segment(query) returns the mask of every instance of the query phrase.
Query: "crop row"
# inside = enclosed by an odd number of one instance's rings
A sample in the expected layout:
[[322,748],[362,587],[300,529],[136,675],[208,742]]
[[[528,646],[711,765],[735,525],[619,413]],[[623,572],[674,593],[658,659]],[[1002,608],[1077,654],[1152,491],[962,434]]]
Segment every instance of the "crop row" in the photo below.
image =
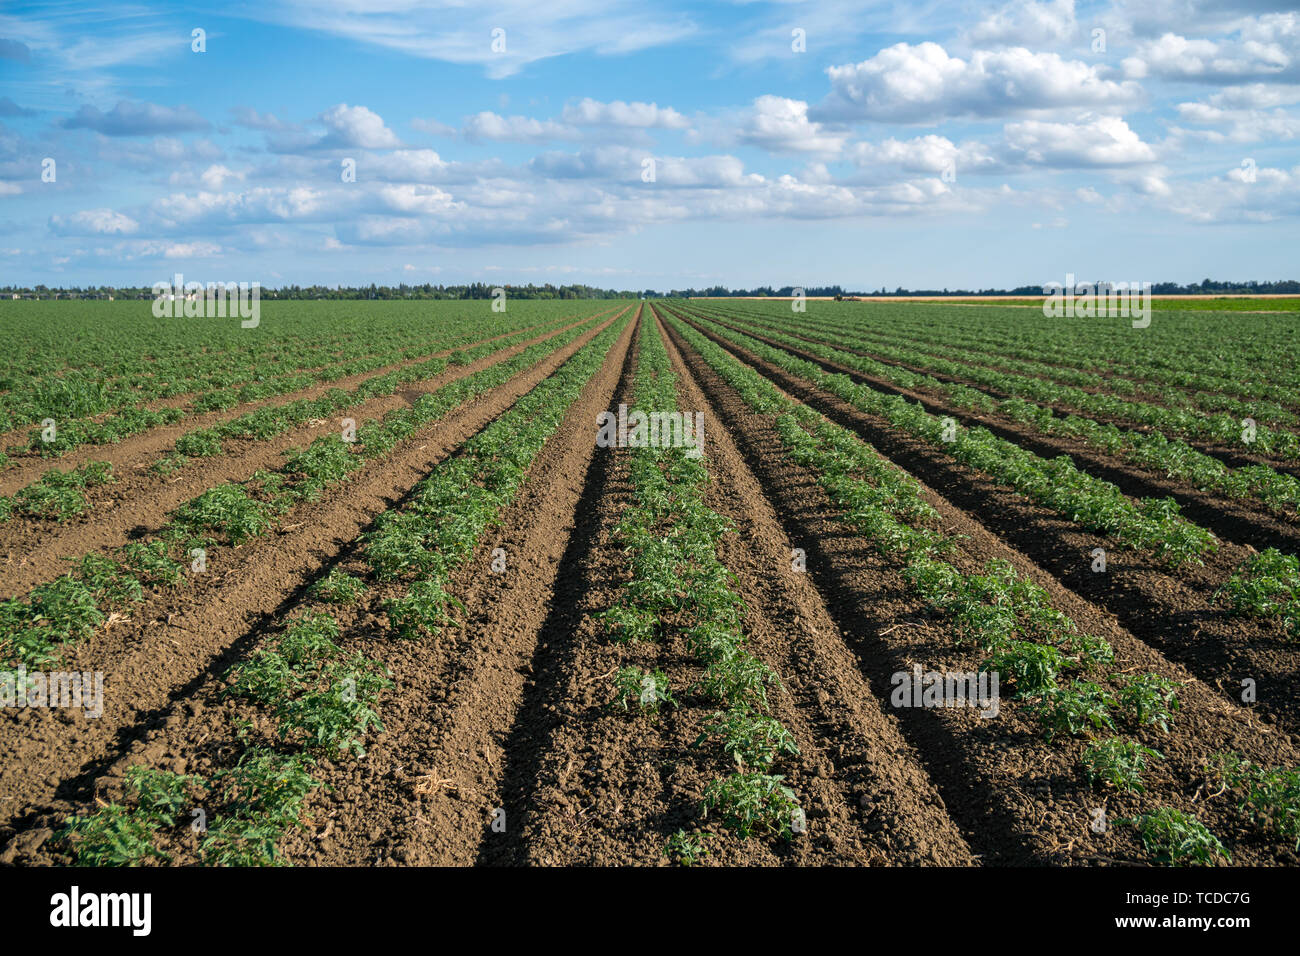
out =
[[[1051,355],[1059,364],[1043,361],[1044,350],[1041,343],[1033,347],[1016,345],[1017,338],[1011,335],[1000,337],[989,327],[965,334],[945,322],[942,342],[935,342],[933,325],[902,318],[879,327],[869,323],[873,313],[834,317],[820,311],[817,315],[800,314],[798,325],[815,338],[831,342],[826,333],[852,335],[840,341],[907,364],[922,365],[936,361],[955,360],[987,370],[1017,372],[1052,382],[1100,389],[1133,397],[1150,396],[1158,402],[1176,408],[1189,405],[1208,411],[1227,411],[1262,422],[1294,424],[1298,416],[1286,406],[1300,406],[1300,392],[1259,379],[1258,368],[1243,368],[1236,378],[1191,371],[1184,366],[1177,371],[1130,365],[1106,365],[1107,375],[1086,367],[1097,365],[1097,354],[1084,348],[1057,349]],[[753,319],[755,311],[714,309],[730,316]],[[788,312],[779,317],[764,309],[764,319],[790,319]]]
[[[321,783],[311,775],[316,758],[364,757],[366,734],[383,729],[378,710],[379,694],[393,686],[382,666],[360,653],[346,653],[339,644],[341,624],[330,614],[307,610],[290,618],[280,633],[226,673],[224,695],[242,699],[272,720],[276,740],[246,744],[253,723],[235,728],[241,754],[210,780],[139,765],[127,769],[127,799],[69,819],[61,836],[77,864],[132,865],[151,858],[168,859],[167,847],[182,842],[175,833],[184,808],[198,804],[216,807],[214,819],[193,851],[207,865],[274,865],[286,862],[276,845],[288,829],[302,825],[302,803]],[[415,639],[436,631],[449,620],[449,576],[469,557],[483,534],[515,498],[533,459],[604,361],[610,346],[628,324],[625,318],[597,335],[559,368],[415,486],[401,509],[385,511],[362,539],[362,557],[375,583],[402,581],[404,593],[383,603],[392,638]],[[357,604],[370,589],[365,581],[336,568],[309,589],[311,600],[342,605]]]
[[[840,327],[850,326],[869,334],[903,335],[911,342],[933,343],[940,329],[944,345],[966,345],[1073,368],[1092,367],[1141,380],[1151,378],[1174,385],[1197,386],[1246,398],[1270,398],[1291,406],[1300,392],[1299,354],[1294,345],[1291,315],[1162,315],[1145,329],[1132,329],[1128,318],[1040,319],[1035,313],[1021,309],[991,308],[957,308],[934,304],[887,304],[847,305],[818,303],[817,310],[838,316]],[[790,315],[789,304],[745,303],[745,308],[772,315]],[[1231,341],[1231,349],[1223,349],[1224,340]]]
[[[223,387],[203,391],[187,406],[150,409],[136,405],[149,396],[138,384],[127,386],[126,401],[117,403],[106,394],[104,383],[83,377],[39,379],[31,384],[28,421],[42,420],[42,426],[31,430],[25,445],[12,446],[7,452],[35,452],[47,457],[58,456],[83,445],[115,443],[131,435],[185,419],[186,415],[228,408],[244,402],[257,401],[382,368],[397,361],[458,347],[519,326],[519,320],[471,323],[469,330],[446,328],[430,340],[426,330],[423,341],[415,340],[413,330],[388,330],[389,335],[399,339],[395,347],[375,352],[372,344],[358,343],[354,348],[365,356],[341,363],[326,364],[314,372],[266,376],[264,370],[277,362],[266,355],[252,357],[246,369],[223,368],[205,381],[191,381],[181,386],[186,393],[221,382]],[[326,341],[306,344],[291,357],[278,359],[292,368],[320,363],[330,346]],[[100,417],[105,409],[115,409],[112,414]],[[44,422],[54,421],[52,434]]]
[[[753,328],[756,333],[870,375],[883,378],[900,387],[940,393],[958,407],[1002,414],[1041,433],[1072,438],[1138,466],[1162,471],[1168,476],[1189,482],[1200,490],[1217,492],[1236,499],[1254,498],[1276,512],[1291,515],[1300,510],[1300,480],[1262,464],[1232,467],[1178,439],[1170,439],[1158,431],[1139,431],[1101,423],[1079,415],[1058,413],[1049,407],[1018,398],[996,399],[970,388],[892,366],[855,353],[832,348],[826,344],[770,332],[770,324]],[[822,335],[827,342],[833,337]]]
[[181,559],[200,569],[221,546],[234,546],[267,533],[292,509],[319,496],[323,489],[341,481],[367,462],[385,458],[397,443],[466,402],[497,387],[582,334],[579,327],[527,348],[514,357],[425,394],[410,407],[392,410],[381,419],[360,423],[355,442],[344,441],[341,433],[320,437],[305,448],[286,451],[286,462],[278,471],[261,470],[244,482],[228,482],[211,488],[177,508],[163,527],[149,541],[132,541],[117,550],[112,558],[95,554],[87,555],[76,569],[52,582],[34,588],[25,599],[13,598],[0,604],[0,660],[16,659],[29,665],[48,661],[59,645],[85,636],[106,619],[105,611],[124,609],[142,598],[145,585],[164,584],[174,586],[184,579]]
[[[1010,396],[1038,401],[1157,430],[1163,433],[1213,441],[1292,459],[1300,458],[1300,437],[1288,431],[1270,428],[1257,422],[1251,427],[1244,424],[1244,418],[1225,414],[1204,414],[1190,410],[1127,400],[1108,394],[1098,394],[1065,384],[929,356],[914,348],[864,344],[854,336],[821,331],[818,338],[870,350],[893,360],[968,381]],[[892,366],[874,360],[871,364],[883,370]]]
[[[896,566],[916,594],[951,624],[958,645],[974,647],[983,658],[980,670],[993,672],[1014,691],[1012,703],[1040,724],[1047,741],[1061,736],[1086,738],[1080,769],[1089,785],[1109,787],[1122,796],[1143,791],[1142,775],[1149,762],[1163,759],[1158,751],[1142,743],[1139,737],[1170,733],[1179,702],[1176,682],[1153,673],[1134,675],[1117,669],[1113,648],[1104,640],[1082,632],[1067,615],[1052,607],[1044,590],[1003,561],[990,561],[981,571],[969,575],[948,559],[958,544],[937,527],[937,514],[921,499],[917,483],[852,433],[781,393],[767,380],[681,320],[672,319],[673,327],[750,408],[770,419],[792,457],[813,473],[832,501],[842,509],[841,520],[875,543],[880,554]],[[1169,863],[1210,863],[1228,858],[1222,844],[1190,813],[1165,805],[1118,823],[1133,824],[1154,860]],[[1277,816],[1286,816],[1286,800],[1271,808]],[[1121,723],[1136,737],[1117,734]],[[1274,819],[1260,812],[1255,821]]]
[[[706,720],[699,742],[716,739],[735,771],[710,783],[704,793],[702,812],[713,813],[742,836],[760,833],[788,836],[800,825],[797,797],[771,769],[782,755],[799,753],[793,737],[769,711],[768,692],[780,688],[779,678],[767,665],[744,648],[744,601],[732,590],[730,573],[717,557],[717,540],[736,529],[703,502],[710,474],[699,450],[673,444],[632,446],[628,462],[633,498],[615,531],[616,540],[629,558],[632,578],[622,586],[615,603],[600,615],[613,641],[666,642],[677,634],[704,668],[694,689],[721,708]],[[656,322],[642,321],[630,422],[678,413],[675,378]],[[624,667],[615,676],[615,700],[625,708],[635,701],[641,711],[658,712],[661,704],[676,705],[663,672]],[[688,865],[705,851],[699,839],[680,829],[669,841],[665,853]]]
[[[458,349],[448,357],[436,357],[370,378],[349,390],[335,388],[314,399],[300,399],[280,405],[261,408],[216,425],[191,430],[178,438],[171,453],[154,464],[154,470],[163,474],[172,474],[189,464],[192,459],[218,456],[224,453],[223,440],[228,439],[264,440],[316,419],[326,419],[367,400],[392,394],[403,386],[437,377],[453,365],[468,365],[514,346],[529,338],[537,337],[537,329],[528,329],[506,337],[483,342],[471,348]],[[593,318],[574,326],[584,330],[598,319]]]
[[855,383],[846,375],[827,373],[818,365],[729,328],[699,318],[712,332],[792,374],[832,393],[865,412],[885,419],[893,426],[932,445],[957,460],[992,477],[1084,527],[1110,535],[1126,548],[1151,549],[1173,565],[1198,558],[1218,546],[1212,534],[1183,518],[1176,503],[1172,498],[1130,500],[1114,485],[1079,470],[1068,456],[1044,459],[980,427],[962,429],[953,419],[929,414],[920,404]]
[[[264,407],[216,425],[194,429],[177,438],[172,451],[153,463],[150,470],[162,475],[171,475],[189,465],[193,459],[222,455],[226,438],[265,440],[313,420],[322,420],[372,398],[392,394],[402,386],[437,377],[451,365],[471,364],[534,336],[534,330],[527,330],[483,343],[468,349],[459,349],[448,357],[436,357],[368,379],[350,390],[332,389],[317,398],[296,400],[279,405]],[[58,521],[87,512],[90,507],[81,489],[111,480],[111,468],[104,462],[93,462],[67,473],[52,469],[9,499],[0,495],[0,522],[13,513],[33,518],[44,518]],[[592,319],[574,327],[585,328],[597,319]],[[92,480],[87,479],[88,469],[95,469]]]

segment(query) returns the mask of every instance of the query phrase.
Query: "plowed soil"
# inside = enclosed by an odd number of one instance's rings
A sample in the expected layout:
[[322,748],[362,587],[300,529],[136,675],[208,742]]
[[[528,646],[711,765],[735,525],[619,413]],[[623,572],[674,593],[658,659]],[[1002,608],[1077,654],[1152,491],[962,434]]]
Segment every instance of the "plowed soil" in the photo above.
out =
[[[603,330],[636,311],[530,466],[520,491],[452,576],[449,590],[464,609],[426,640],[397,640],[383,607],[405,587],[377,582],[356,605],[328,608],[342,627],[341,646],[383,664],[393,682],[375,705],[384,726],[367,734],[365,755],[316,760],[317,787],[277,849],[297,865],[668,866],[665,844],[682,830],[703,844],[705,866],[1149,866],[1152,858],[1133,828],[1116,822],[1168,806],[1201,820],[1242,865],[1300,865],[1293,842],[1265,831],[1205,771],[1208,756],[1230,750],[1265,767],[1300,765],[1300,658],[1275,626],[1227,616],[1213,595],[1234,567],[1266,542],[1297,550],[1296,526],[1242,502],[1228,502],[1075,444],[1035,434],[1007,420],[950,409],[938,395],[902,394],[1043,454],[1064,454],[1133,495],[1171,494],[1223,541],[1202,566],[1167,567],[1151,554],[1127,552],[702,327],[693,327],[785,393],[854,433],[916,479],[955,546],[948,560],[966,574],[1003,560],[1045,590],[1053,606],[1114,648],[1119,673],[1153,673],[1177,682],[1180,706],[1169,734],[1147,726],[1127,735],[1164,755],[1146,770],[1144,791],[1124,794],[1089,784],[1079,770],[1086,739],[1045,736],[1028,709],[1006,698],[994,720],[969,707],[896,707],[890,697],[898,673],[978,670],[981,657],[913,592],[899,564],[852,528],[809,468],[791,459],[770,417],[752,410],[665,316],[693,325],[692,309],[619,303],[574,341],[409,438],[285,517],[274,532],[222,551],[181,589],[153,589],[136,608],[62,651],[60,669],[105,673],[104,716],[35,708],[0,710],[0,864],[67,864],[72,858],[57,834],[65,818],[123,799],[125,771],[135,764],[210,777],[238,760],[242,736],[271,737],[273,720],[227,692],[224,677],[311,602],[309,587],[333,570],[365,576],[361,542],[382,513],[408,505],[414,486]],[[697,687],[701,667],[678,636],[660,644],[611,642],[601,620],[633,573],[615,530],[635,501],[628,450],[596,447],[596,416],[631,401],[643,326],[663,336],[676,380],[678,407],[705,416],[706,504],[735,527],[718,538],[717,553],[743,606],[747,649],[781,677],[770,710],[799,745],[778,769],[806,812],[806,833],[740,838],[700,811],[706,786],[734,770],[720,749],[698,746],[715,705]],[[84,449],[60,463],[112,459],[122,480],[95,493],[88,515],[56,528],[16,521],[0,527],[2,595],[18,595],[62,572],[66,559],[156,533],[169,509],[222,480],[243,479],[334,425],[314,423],[264,442],[227,441],[227,454],[166,480],[144,467],[186,429],[244,412],[248,406],[148,432],[111,449]],[[666,672],[677,702],[652,716],[613,706],[610,677],[626,665]],[[353,409],[358,420],[404,406],[443,384],[518,353],[518,346]],[[166,838],[174,864],[198,863],[198,838],[182,825]],[[1108,548],[1108,572],[1092,573],[1091,550]],[[1242,678],[1257,682],[1258,701],[1242,701]],[[850,371],[855,380],[892,393],[900,390]]]

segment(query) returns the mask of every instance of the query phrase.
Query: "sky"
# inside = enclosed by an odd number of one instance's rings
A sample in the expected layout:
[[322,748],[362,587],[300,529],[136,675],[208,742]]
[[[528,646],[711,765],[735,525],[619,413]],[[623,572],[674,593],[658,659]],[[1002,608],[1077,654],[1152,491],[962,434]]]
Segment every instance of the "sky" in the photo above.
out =
[[187,280],[293,284],[582,283],[624,289],[831,285],[854,289],[1009,287],[1079,280],[1139,282],[1300,278],[1300,13],[1297,0],[1012,0],[1008,3],[737,0],[733,2],[309,0],[234,2],[213,9],[166,3],[91,4],[68,1],[0,7],[0,285],[151,285],[181,272]]

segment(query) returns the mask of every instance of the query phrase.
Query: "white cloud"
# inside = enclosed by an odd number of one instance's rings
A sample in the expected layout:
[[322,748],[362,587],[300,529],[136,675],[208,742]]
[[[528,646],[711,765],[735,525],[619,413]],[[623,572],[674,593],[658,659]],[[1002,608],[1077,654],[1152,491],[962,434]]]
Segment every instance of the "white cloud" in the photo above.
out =
[[58,235],[131,235],[139,229],[139,223],[131,217],[108,208],[99,208],[77,212],[68,216],[56,215],[50,217],[50,227]]
[[853,144],[846,156],[861,168],[888,167],[914,173],[942,174],[947,169],[967,171],[992,168],[998,164],[986,145],[972,141],[963,143],[959,146],[943,136],[930,134],[902,141],[891,137],[879,143],[862,142]]
[[1300,166],[1290,169],[1259,167],[1250,175],[1241,167],[1234,167],[1224,175],[1205,181],[1179,184],[1158,198],[1162,207],[1195,222],[1208,223],[1231,222],[1262,223],[1300,215]]
[[735,134],[735,141],[776,152],[782,152],[831,154],[839,152],[848,134],[828,132],[820,123],[811,121],[808,116],[808,104],[803,101],[765,94],[755,99],[751,108],[739,116],[739,126]]
[[602,102],[589,98],[584,98],[579,102],[565,107],[562,117],[565,122],[574,126],[606,126],[639,128],[684,129],[690,125],[688,120],[674,109],[667,107],[661,108],[654,103],[614,101]]
[[1191,37],[1168,31],[1158,38],[1142,43],[1123,63],[1126,74],[1136,78],[1155,75],[1168,79],[1234,83],[1255,80],[1300,82],[1300,14],[1292,11],[1242,20],[1233,37],[1215,39]]
[[150,208],[165,226],[172,227],[183,224],[260,222],[282,220],[309,220],[328,211],[323,192],[309,187],[257,187],[240,192],[222,192],[200,191],[194,194],[174,193],[156,201]]
[[408,184],[381,187],[378,191],[378,196],[385,208],[401,214],[443,215],[454,209],[463,208],[463,204],[455,202],[450,194],[434,186]]
[[1099,67],[1076,61],[1065,60],[1055,53],[1035,53],[1023,48],[974,52],[968,61],[949,55],[943,47],[930,41],[915,46],[898,43],[859,63],[829,68],[832,94],[814,114],[815,118],[862,119],[916,123],[961,116],[993,117],[1066,107],[1113,108],[1136,101],[1141,91],[1133,81],[1117,82],[1104,78]]
[[200,175],[199,180],[204,188],[209,191],[219,191],[228,180],[243,181],[245,174],[241,172],[236,172],[221,164],[215,164],[210,166]]
[[1171,132],[1175,138],[1187,137],[1213,143],[1249,143],[1263,141],[1286,141],[1300,137],[1300,118],[1282,109],[1269,111],[1244,109],[1224,109],[1205,102],[1178,103],[1177,110],[1180,118],[1192,124],[1215,128],[1191,130],[1174,126]]
[[1010,157],[1030,164],[1057,167],[1127,166],[1154,162],[1157,158],[1154,150],[1133,131],[1122,118],[1111,116],[1082,117],[1079,122],[1055,122],[1028,120],[1011,123],[1004,128],[1005,147]]
[[330,132],[318,145],[329,148],[340,147],[352,147],[368,149],[389,149],[401,146],[401,142],[395,134],[385,126],[383,119],[377,114],[363,106],[351,106],[343,102],[327,110],[319,118]]
[[469,141],[541,142],[559,139],[580,139],[580,134],[572,127],[549,120],[540,120],[523,116],[506,117],[489,111],[483,111],[465,119],[461,130]]

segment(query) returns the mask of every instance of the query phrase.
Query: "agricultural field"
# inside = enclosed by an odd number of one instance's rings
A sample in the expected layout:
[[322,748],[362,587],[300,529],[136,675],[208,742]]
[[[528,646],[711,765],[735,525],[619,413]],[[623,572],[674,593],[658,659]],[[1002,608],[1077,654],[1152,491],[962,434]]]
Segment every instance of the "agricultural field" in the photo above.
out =
[[225,318],[155,318],[148,302],[0,302],[9,353],[0,384],[0,864],[178,866],[1295,866],[1300,860],[1300,367],[1292,304],[1178,303],[1139,329],[1126,318],[1050,318],[1016,303],[655,299],[538,301],[264,302],[256,328]]

